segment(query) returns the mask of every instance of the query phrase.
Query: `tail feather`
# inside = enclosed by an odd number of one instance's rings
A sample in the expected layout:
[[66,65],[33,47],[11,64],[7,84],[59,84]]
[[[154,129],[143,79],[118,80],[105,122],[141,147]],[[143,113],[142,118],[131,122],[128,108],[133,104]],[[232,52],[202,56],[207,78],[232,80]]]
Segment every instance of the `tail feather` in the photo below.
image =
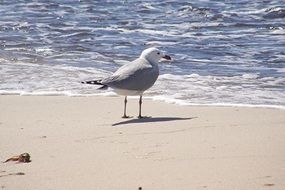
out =
[[80,83],[85,84],[97,85],[101,85],[103,86],[97,89],[101,89],[99,90],[103,89],[101,90],[106,89],[108,88],[108,86],[101,83],[101,80],[93,80],[89,81],[84,81]]
[[106,85],[104,85],[99,88],[98,89],[100,90],[104,90],[108,88],[108,86]]

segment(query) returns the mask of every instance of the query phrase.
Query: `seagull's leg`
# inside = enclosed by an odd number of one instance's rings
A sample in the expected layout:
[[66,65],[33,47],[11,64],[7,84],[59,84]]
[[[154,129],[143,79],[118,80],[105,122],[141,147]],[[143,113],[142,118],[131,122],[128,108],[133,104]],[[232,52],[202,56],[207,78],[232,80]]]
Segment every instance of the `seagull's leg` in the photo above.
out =
[[140,95],[139,104],[139,114],[138,118],[142,118],[141,112],[142,100],[142,95]]
[[126,110],[127,100],[127,96],[125,96],[124,105],[124,116],[123,114],[122,118],[128,118],[128,116],[126,114]]

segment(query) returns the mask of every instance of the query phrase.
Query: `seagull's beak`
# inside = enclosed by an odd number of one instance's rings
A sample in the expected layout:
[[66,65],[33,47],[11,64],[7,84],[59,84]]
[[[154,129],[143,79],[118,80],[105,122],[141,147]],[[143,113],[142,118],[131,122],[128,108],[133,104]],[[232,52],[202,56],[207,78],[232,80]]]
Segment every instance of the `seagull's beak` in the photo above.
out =
[[163,58],[167,60],[171,60],[171,57],[169,55],[165,55],[161,58]]

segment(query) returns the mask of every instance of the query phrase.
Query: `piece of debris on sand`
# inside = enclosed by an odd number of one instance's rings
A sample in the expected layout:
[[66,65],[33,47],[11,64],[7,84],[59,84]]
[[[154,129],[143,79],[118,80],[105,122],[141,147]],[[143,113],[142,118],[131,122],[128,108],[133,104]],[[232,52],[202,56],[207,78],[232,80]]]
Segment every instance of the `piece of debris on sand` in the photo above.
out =
[[11,161],[16,161],[26,163],[31,162],[29,153],[25,153],[15,156],[12,157],[6,160],[4,163]]

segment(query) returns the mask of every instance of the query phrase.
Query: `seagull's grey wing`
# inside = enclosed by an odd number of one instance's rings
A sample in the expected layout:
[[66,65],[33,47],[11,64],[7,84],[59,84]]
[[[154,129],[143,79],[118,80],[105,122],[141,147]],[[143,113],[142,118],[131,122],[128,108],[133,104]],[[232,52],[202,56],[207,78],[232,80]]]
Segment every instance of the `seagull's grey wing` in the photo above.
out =
[[103,85],[104,84],[107,85],[112,88],[117,89],[133,90],[138,91],[144,91],[149,88],[153,85],[157,78],[159,73],[158,66],[156,65],[151,65],[148,61],[144,59],[139,58],[134,61],[125,65],[124,65],[120,68],[111,76],[101,81]]

